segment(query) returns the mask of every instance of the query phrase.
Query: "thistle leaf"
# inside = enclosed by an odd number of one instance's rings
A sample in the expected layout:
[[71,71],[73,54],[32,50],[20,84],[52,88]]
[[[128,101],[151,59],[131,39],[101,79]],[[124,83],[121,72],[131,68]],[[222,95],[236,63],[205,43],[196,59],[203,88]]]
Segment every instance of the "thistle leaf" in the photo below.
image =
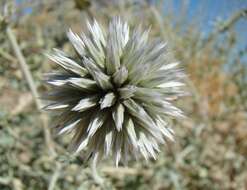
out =
[[120,88],[119,88],[118,92],[119,90],[120,98],[123,99],[127,99],[133,97],[135,92],[136,92],[136,87],[132,85],[127,85],[127,86]]
[[96,82],[102,89],[107,90],[112,89],[113,87],[111,83],[110,77],[103,73],[93,62],[93,61],[86,58],[85,57],[84,64],[85,66],[89,72]]
[[77,52],[80,56],[84,56],[86,54],[85,50],[85,46],[82,40],[78,35],[73,33],[71,29],[70,28],[67,34],[67,38],[68,37],[71,43],[76,50]]
[[77,105],[71,110],[73,111],[77,111],[82,112],[87,110],[93,107],[98,104],[98,98],[99,100],[98,96],[92,96],[85,98],[81,99]]
[[107,107],[111,107],[113,104],[114,106],[114,104],[116,100],[116,95],[115,97],[114,93],[110,92],[111,93],[107,93],[100,101],[100,108],[103,109]]
[[129,119],[126,119],[125,123],[125,127],[127,130],[128,135],[130,140],[131,141],[133,146],[136,148],[138,147],[138,143],[136,134],[135,129],[134,123],[133,122],[131,118],[127,118]]
[[90,79],[84,78],[70,78],[67,80],[72,86],[82,89],[92,91],[96,90],[97,88],[96,82]]
[[118,87],[122,85],[127,79],[128,77],[128,71],[125,66],[121,66],[119,70],[118,70],[113,74],[113,78],[114,82]]
[[72,130],[81,120],[82,119],[79,119],[75,121],[67,126],[65,126],[57,133],[60,135],[64,133]]
[[98,129],[102,126],[106,119],[106,115],[107,116],[105,112],[101,112],[99,111],[96,115],[92,116],[92,117],[87,130],[89,138],[90,137],[92,137]]
[[54,49],[55,53],[53,54],[46,54],[49,59],[50,59],[66,70],[70,72],[72,72],[81,76],[82,77],[83,77],[88,73],[87,70],[73,60],[67,57],[65,53],[64,55],[64,52],[59,51],[61,50]]
[[115,123],[115,125],[118,131],[122,130],[123,123],[124,119],[124,106],[122,104],[118,103],[112,113],[112,116]]
[[105,155],[109,155],[113,141],[113,131],[109,131],[106,135],[105,140],[105,149],[104,147],[105,151]]

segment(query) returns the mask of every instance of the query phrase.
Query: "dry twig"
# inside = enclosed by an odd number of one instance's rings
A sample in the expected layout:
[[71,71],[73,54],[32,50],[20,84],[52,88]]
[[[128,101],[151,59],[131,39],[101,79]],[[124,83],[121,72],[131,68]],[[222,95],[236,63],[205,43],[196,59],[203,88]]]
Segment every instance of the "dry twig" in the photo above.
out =
[[35,86],[33,79],[26,62],[24,57],[20,49],[16,39],[15,35],[10,27],[7,27],[6,32],[9,39],[11,43],[13,49],[19,62],[21,70],[22,70],[23,74],[26,79],[33,96],[38,110],[41,110],[42,105],[39,99],[38,98],[38,93]]
[[[15,36],[13,32],[9,26],[7,29],[7,35],[10,41],[12,46],[20,65],[20,67],[26,79],[33,96],[33,98],[35,101],[37,109],[41,112],[41,119],[44,132],[45,140],[47,146],[49,150],[51,158],[54,159],[56,156],[56,151],[54,147],[54,144],[51,137],[50,131],[48,127],[48,118],[42,111],[42,104],[38,97],[39,97],[38,93],[36,88],[30,71],[23,55],[18,44]],[[60,171],[62,167],[60,163],[57,163],[55,171],[51,179],[48,190],[53,190],[56,184]]]
[[201,46],[200,49],[202,49],[208,45],[206,44],[208,44],[214,40],[218,35],[225,32],[231,28],[234,24],[242,18],[245,17],[247,17],[247,9],[243,9],[239,11],[232,15],[232,17],[228,18],[230,19],[226,21],[219,27],[213,32],[203,41]]

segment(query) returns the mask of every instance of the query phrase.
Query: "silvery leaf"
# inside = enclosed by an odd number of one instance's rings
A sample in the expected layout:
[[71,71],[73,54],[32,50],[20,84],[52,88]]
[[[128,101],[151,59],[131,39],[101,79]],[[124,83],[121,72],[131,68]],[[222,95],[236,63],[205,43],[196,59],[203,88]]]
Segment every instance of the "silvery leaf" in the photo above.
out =
[[124,119],[124,110],[125,110],[123,105],[120,102],[119,105],[118,103],[112,113],[112,116],[115,123],[115,125],[118,131],[122,130],[123,123]]

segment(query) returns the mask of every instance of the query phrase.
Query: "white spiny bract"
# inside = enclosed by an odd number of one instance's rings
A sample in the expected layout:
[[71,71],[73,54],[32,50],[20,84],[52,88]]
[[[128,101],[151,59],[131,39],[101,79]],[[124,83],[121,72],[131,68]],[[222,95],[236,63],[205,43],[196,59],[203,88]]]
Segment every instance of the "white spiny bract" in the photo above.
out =
[[65,53],[56,49],[48,57],[62,69],[45,75],[45,81],[52,87],[43,97],[50,102],[45,108],[59,114],[55,127],[60,134],[72,132],[73,136],[71,144],[71,148],[77,153],[83,150],[87,158],[91,156],[95,162],[104,156],[113,155],[116,165],[121,161],[126,164],[131,154],[137,158],[142,155],[147,159],[152,156],[155,160],[160,144],[164,144],[166,140],[173,140],[173,132],[169,124],[170,119],[183,117],[182,111],[173,105],[172,101],[186,94],[183,90],[184,83],[183,82],[185,75],[182,70],[178,68],[179,62],[171,62],[171,57],[166,44],[159,40],[148,41],[149,31],[142,32],[139,28],[130,33],[128,24],[121,21],[120,18],[115,18],[110,22],[107,34],[95,20],[93,24],[88,23],[89,35],[81,34],[81,37],[70,30],[68,33],[69,40],[76,50],[77,56],[71,57]]

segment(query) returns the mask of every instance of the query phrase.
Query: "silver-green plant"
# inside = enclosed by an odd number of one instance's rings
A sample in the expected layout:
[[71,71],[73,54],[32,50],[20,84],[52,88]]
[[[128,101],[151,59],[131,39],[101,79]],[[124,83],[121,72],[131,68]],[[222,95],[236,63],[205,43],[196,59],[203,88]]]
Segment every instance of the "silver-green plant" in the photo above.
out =
[[96,162],[104,156],[113,155],[117,166],[120,161],[127,162],[130,155],[134,155],[137,159],[140,154],[147,159],[150,157],[156,158],[156,154],[160,151],[159,144],[164,144],[166,140],[173,140],[173,131],[170,127],[170,118],[183,118],[183,112],[171,103],[179,97],[185,95],[184,87],[184,79],[185,75],[182,69],[178,67],[179,62],[172,62],[171,53],[166,46],[168,45],[160,40],[148,40],[149,30],[143,32],[138,28],[130,32],[128,24],[124,22],[119,18],[114,18],[110,23],[107,32],[102,29],[95,20],[93,24],[88,23],[89,34],[88,36],[83,33],[79,36],[70,30],[68,33],[68,38],[75,49],[77,54],[77,57],[71,57],[62,51],[55,49],[53,53],[48,55],[50,59],[59,65],[62,69],[45,75],[45,81],[51,86],[50,91],[45,94],[44,98],[51,102],[44,108],[59,113],[57,124],[55,126],[59,134],[72,132],[73,136],[71,144],[71,148],[77,153],[83,150],[88,157],[92,156],[93,160]]

